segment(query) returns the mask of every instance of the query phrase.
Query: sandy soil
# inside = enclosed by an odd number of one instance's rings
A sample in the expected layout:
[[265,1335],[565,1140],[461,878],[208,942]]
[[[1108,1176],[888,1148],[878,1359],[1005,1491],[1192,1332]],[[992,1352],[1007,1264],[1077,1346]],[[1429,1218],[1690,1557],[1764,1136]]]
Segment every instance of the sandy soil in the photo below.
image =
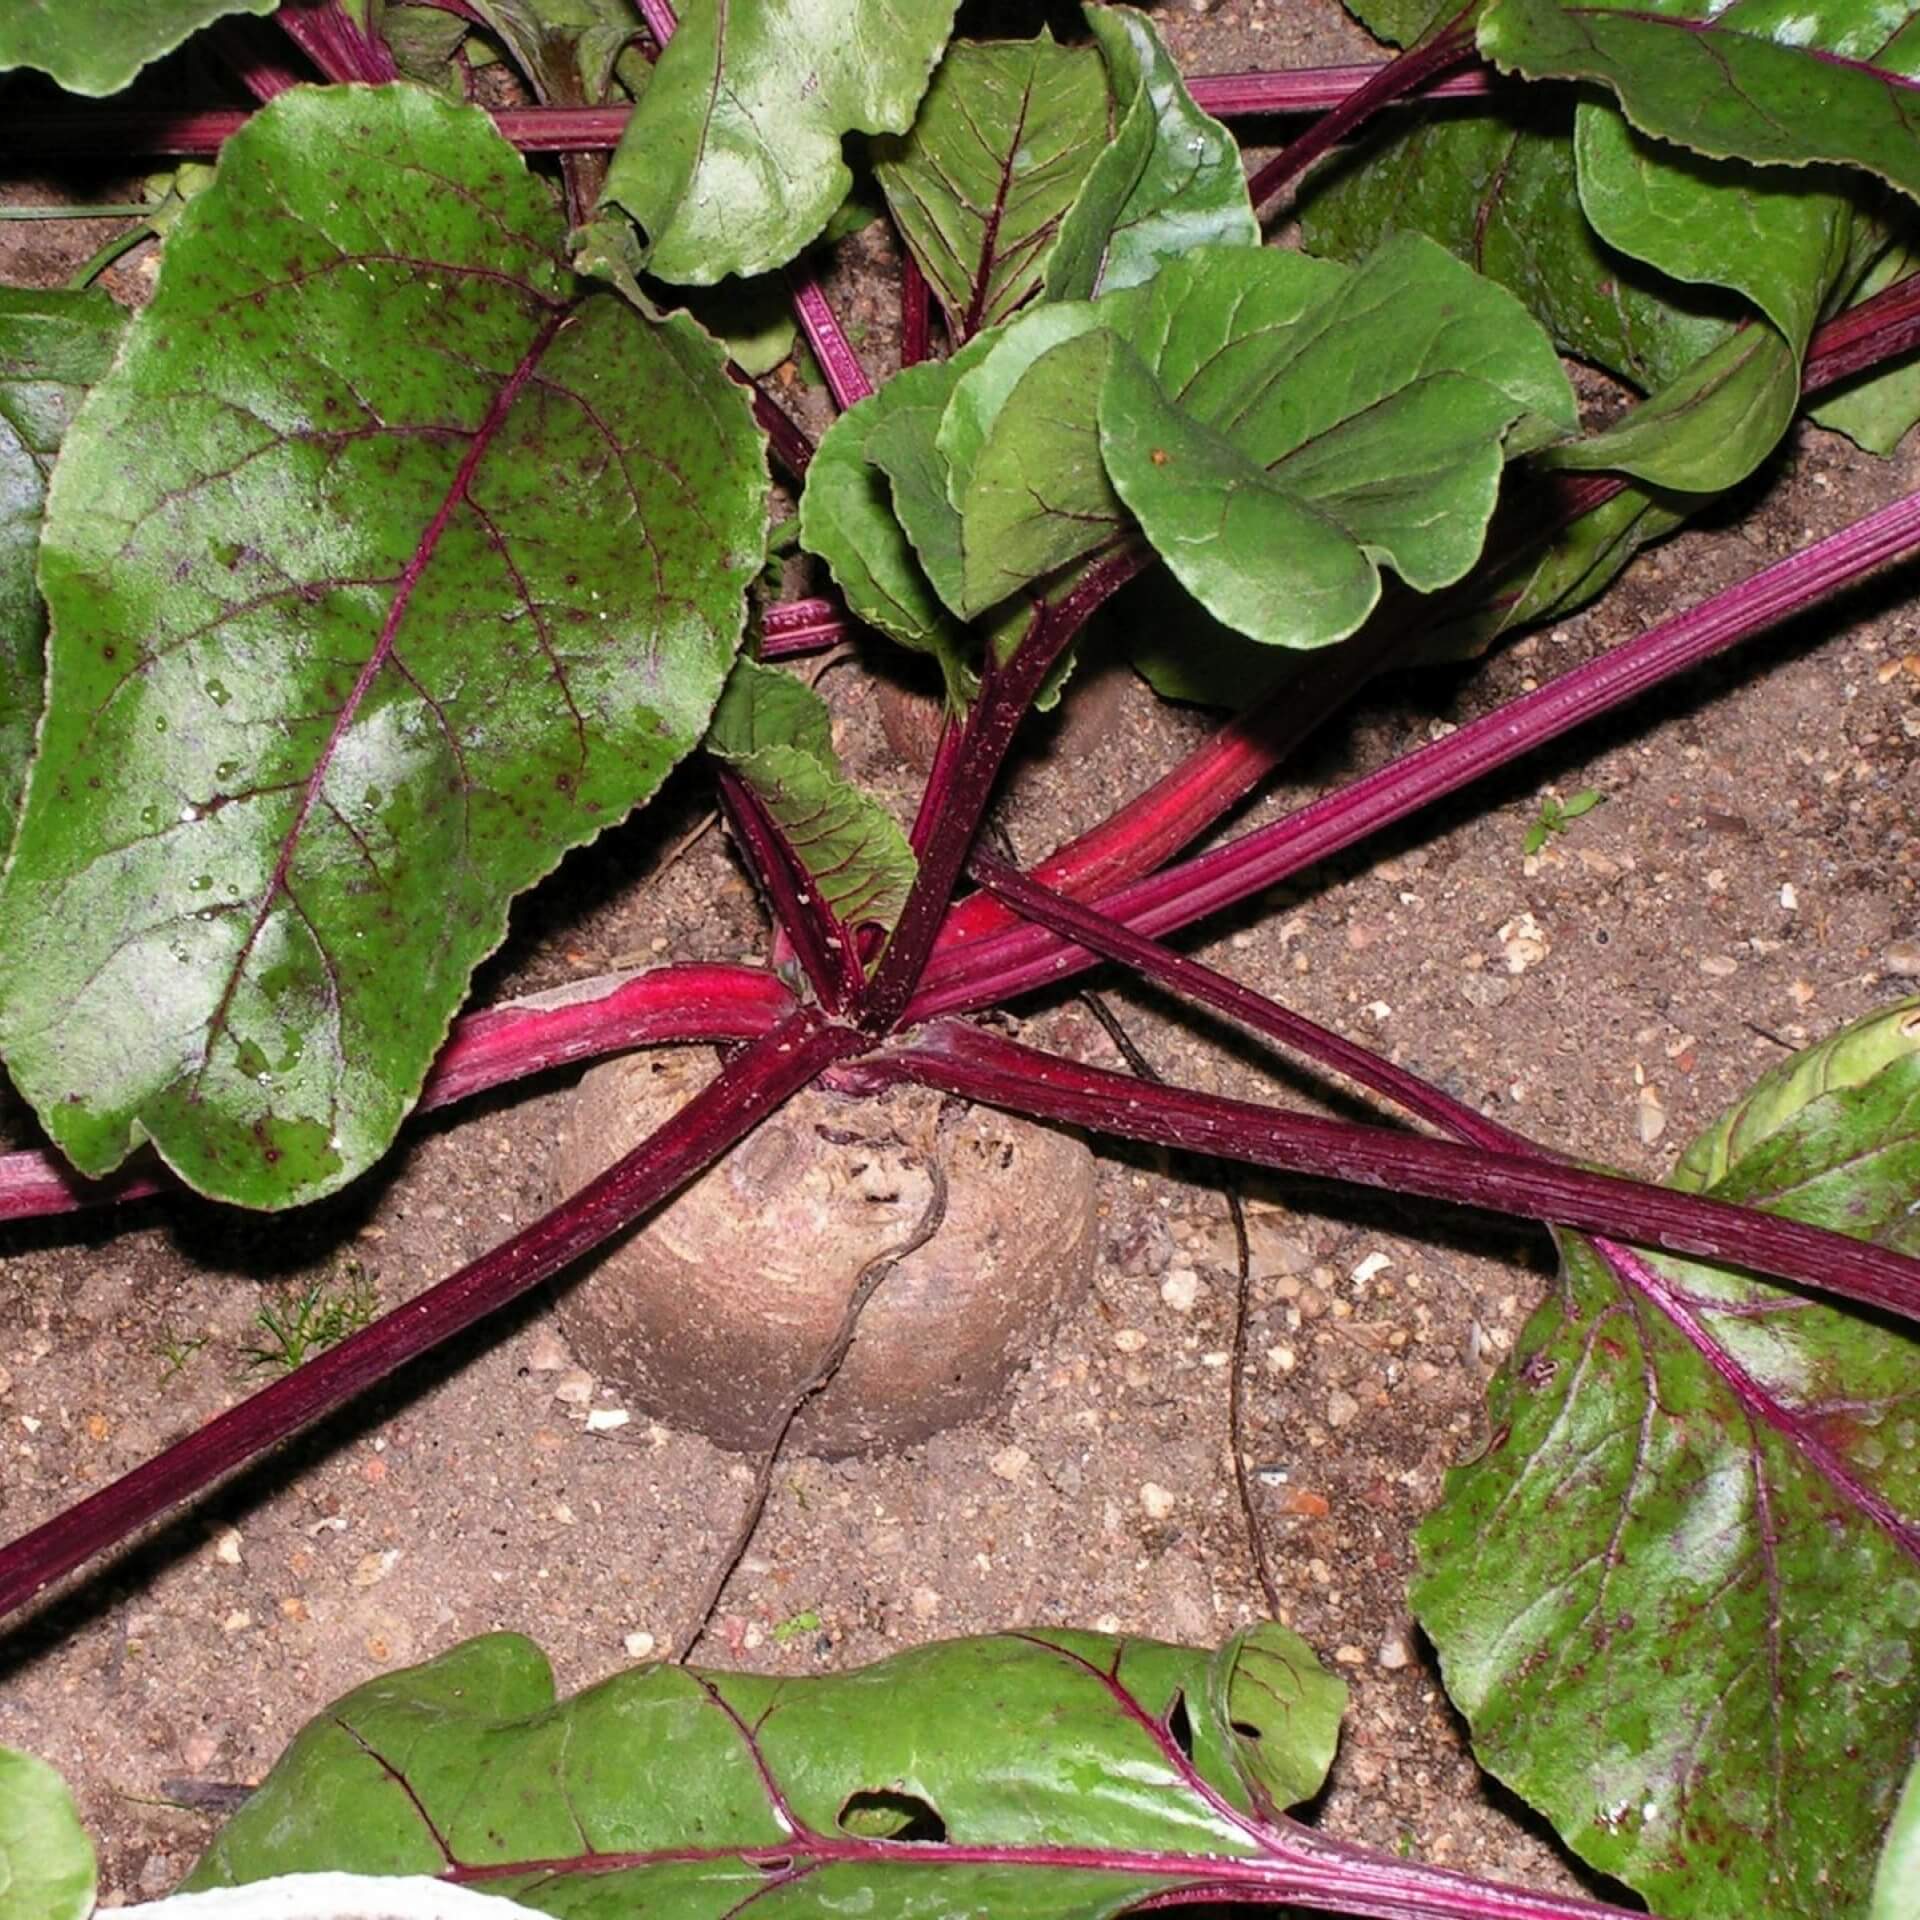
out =
[[[1906,577],[1804,620],[1611,726],[1590,731],[1210,932],[1195,950],[1551,1142],[1650,1176],[1760,1069],[1909,985],[1920,964],[1920,647]],[[576,1367],[544,1295],[468,1338],[48,1603],[0,1644],[0,1740],[36,1749],[66,1771],[101,1837],[110,1900],[164,1891],[212,1831],[178,1783],[255,1781],[306,1715],[355,1682],[493,1627],[536,1636],[569,1690],[678,1643],[748,1488],[744,1462],[660,1424]],[[1232,1243],[1221,1193],[1193,1168],[1147,1153],[1102,1159],[1100,1263],[1092,1291],[994,1419],[883,1460],[788,1459],[704,1652],[714,1662],[806,1671],[867,1661],[910,1642],[1026,1621],[1088,1624],[1211,1643],[1262,1612],[1225,1452]],[[1411,1528],[1482,1432],[1482,1388],[1543,1285],[1545,1236],[1294,1182],[1255,1186],[1249,1445],[1285,1615],[1352,1684],[1345,1743],[1321,1815],[1330,1828],[1553,1887],[1583,1883],[1544,1829],[1478,1775],[1404,1602]],[[412,1126],[388,1164],[343,1199],[290,1220],[245,1219],[183,1201],[13,1230],[0,1244],[0,1525],[11,1535],[140,1461],[246,1392],[262,1308],[316,1282],[398,1303],[538,1214],[548,1153],[568,1121],[563,1084]],[[1262,819],[1550,675],[1920,482],[1912,456],[1882,464],[1811,430],[1718,522],[1645,557],[1602,606],[1472,669],[1408,677],[1369,698],[1251,811]],[[704,802],[690,778],[524,903],[475,997],[484,1002],[650,958],[756,957],[766,942],[755,898],[719,832],[665,865]],[[1002,819],[1028,856],[1102,814],[1198,736],[1204,721],[1114,677],[1111,723],[1022,761]],[[1152,997],[1114,986],[1110,1002],[1158,1069],[1190,1084],[1352,1110],[1352,1103]],[[1332,2],[1165,9],[1168,32],[1195,69],[1352,57],[1359,43]],[[904,798],[913,778],[880,733],[872,681],[845,665],[823,681],[856,770]],[[1026,1029],[1096,1059],[1113,1056],[1089,1014],[1070,1001],[1019,1008]],[[1544,797],[1596,787],[1607,801],[1529,859],[1520,844]],[[883,361],[884,316],[873,281],[850,269],[847,306]],[[101,236],[27,228],[51,276]]]

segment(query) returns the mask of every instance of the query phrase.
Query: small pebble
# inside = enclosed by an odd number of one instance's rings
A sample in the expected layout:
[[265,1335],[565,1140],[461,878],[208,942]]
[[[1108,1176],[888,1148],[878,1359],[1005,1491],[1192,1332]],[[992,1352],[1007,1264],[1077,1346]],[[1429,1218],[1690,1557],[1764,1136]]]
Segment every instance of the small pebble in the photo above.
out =
[[924,1622],[932,1621],[940,1612],[942,1601],[940,1594],[929,1586],[922,1585],[914,1588],[910,1596],[910,1608],[915,1619]]
[[1297,1355],[1292,1347],[1284,1345],[1276,1345],[1266,1350],[1265,1359],[1270,1370],[1281,1373],[1291,1373],[1297,1363]]
[[224,1565],[239,1566],[242,1560],[242,1537],[237,1529],[228,1526],[218,1533],[213,1556]]
[[1031,1456],[1026,1450],[1016,1445],[1010,1445],[998,1451],[989,1462],[989,1469],[994,1476],[1010,1483],[1018,1482],[1024,1475],[1031,1462]]
[[1363,1649],[1350,1644],[1338,1646],[1335,1652],[1335,1660],[1340,1664],[1354,1666],[1365,1665],[1367,1657]]
[[1704,957],[1699,964],[1700,971],[1712,978],[1729,978],[1738,971],[1738,962],[1730,956],[1716,956]]
[[627,1633],[623,1638],[622,1645],[627,1655],[634,1660],[646,1660],[653,1656],[656,1645],[655,1636],[649,1632],[643,1630]]
[[1160,1295],[1163,1303],[1175,1312],[1185,1314],[1192,1311],[1199,1299],[1200,1285],[1197,1273],[1191,1268],[1175,1267],[1168,1272],[1161,1284]]
[[1895,942],[1886,949],[1884,959],[1888,970],[1895,974],[1903,976],[1920,976],[1920,941],[1910,940],[1901,940]]
[[252,1625],[252,1617],[249,1611],[237,1609],[227,1613],[222,1622],[222,1631],[231,1637],[246,1630]]
[[1328,1423],[1332,1428],[1338,1429],[1350,1424],[1360,1411],[1359,1404],[1355,1398],[1342,1389],[1336,1389],[1329,1395],[1326,1415]]
[[1411,1649],[1404,1634],[1396,1631],[1387,1635],[1383,1640],[1376,1655],[1377,1664],[1382,1668],[1391,1671],[1401,1670],[1410,1664],[1412,1657]]
[[563,1374],[554,1386],[553,1397],[568,1405],[586,1406],[593,1400],[596,1384],[592,1375],[582,1368],[574,1367]]
[[624,1409],[610,1408],[594,1408],[587,1413],[586,1427],[589,1432],[599,1433],[613,1431],[628,1425],[632,1415]]
[[573,1358],[568,1348],[556,1330],[550,1327],[540,1327],[534,1333],[527,1349],[525,1364],[533,1372],[559,1372],[574,1366]]
[[1147,1337],[1142,1331],[1132,1328],[1122,1328],[1113,1335],[1113,1343],[1119,1351],[1130,1354],[1142,1351],[1147,1344]]
[[1642,1086],[1637,1098],[1636,1130],[1641,1143],[1650,1146],[1660,1139],[1667,1127],[1667,1113],[1655,1089],[1650,1086]]
[[1170,1517],[1177,1504],[1177,1495],[1157,1483],[1149,1481],[1139,1488],[1139,1497],[1142,1508],[1150,1519],[1162,1521]]

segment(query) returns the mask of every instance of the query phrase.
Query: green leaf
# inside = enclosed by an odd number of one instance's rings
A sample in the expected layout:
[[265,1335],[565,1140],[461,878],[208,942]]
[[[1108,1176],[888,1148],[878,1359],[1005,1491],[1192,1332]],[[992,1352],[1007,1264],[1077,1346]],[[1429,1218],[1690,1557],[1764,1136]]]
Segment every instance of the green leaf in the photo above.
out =
[[0,288],[0,852],[10,844],[43,696],[46,618],[35,580],[35,563],[48,479],[65,433],[84,394],[107,371],[123,325],[123,314],[103,292],[84,293]]
[[1824,160],[1864,168],[1911,195],[1920,195],[1920,96],[1902,82],[1915,77],[1920,45],[1911,7],[1872,0],[1824,0],[1815,8],[1799,0],[1642,0],[1488,0],[1479,24],[1480,51],[1508,72],[1599,82],[1616,93],[1635,128],[1710,157],[1797,167]]
[[473,25],[469,20],[429,5],[395,5],[385,8],[379,29],[401,77],[428,86],[453,101],[463,97],[464,88],[455,57]]
[[1460,578],[1478,557],[1512,430],[1521,422],[1530,440],[1573,428],[1574,397],[1549,342],[1513,298],[1419,235],[1395,238],[1356,272],[1270,249],[1205,249],[1164,269],[1124,325],[1139,353],[1115,355],[1101,404],[1101,442],[1116,490],[1177,577],[1218,619],[1260,641],[1295,647],[1325,645],[1355,631],[1378,597],[1381,563],[1424,592]]
[[693,289],[685,299],[685,307],[726,350],[729,358],[740,371],[757,378],[770,373],[793,354],[797,330],[790,291],[780,276],[765,276],[745,281],[728,281],[713,289]]
[[[1444,1503],[1421,1529],[1414,1608],[1440,1652],[1450,1693],[1469,1719],[1481,1761],[1543,1810],[1578,1854],[1674,1915],[1850,1920],[1860,1915],[1920,1715],[1920,1345],[1908,1330],[1716,1267],[1562,1237],[1563,1273],[1490,1390],[1491,1439],[1482,1458],[1450,1475]],[[1920,1248],[1920,1000],[1908,1000],[1786,1064],[1688,1152],[1676,1182],[1911,1253]]]
[[891,929],[905,903],[918,868],[904,832],[882,806],[845,777],[832,745],[830,716],[824,701],[792,675],[743,657],[736,662],[714,716],[706,747],[735,770],[764,805],[796,857],[814,881],[821,900],[844,928],[874,922]]
[[29,2],[0,8],[0,72],[24,66],[44,71],[68,92],[97,97],[112,94],[129,85],[143,67],[174,49],[207,23],[237,12],[264,15],[273,11],[278,0],[58,0],[58,5]]
[[1570,470],[1622,471],[1670,494],[1712,495],[1738,483],[1754,470],[1780,440],[1798,408],[1800,391],[1798,356],[1788,341],[1770,325],[1758,321],[1728,335],[1689,369],[1599,433],[1546,450],[1542,462]]
[[1148,281],[1163,263],[1202,245],[1258,245],[1259,229],[1249,200],[1239,146],[1220,123],[1197,108],[1147,16],[1131,8],[1088,6],[1085,12],[1107,64],[1118,120],[1110,142],[1091,167],[1060,226],[1044,279],[1051,299],[1084,299]]
[[902,234],[943,308],[949,338],[957,344],[1008,317],[1040,287],[1062,218],[1109,137],[1109,95],[1103,62],[1092,48],[1062,48],[1045,35],[1035,40],[993,44],[955,42],[941,63],[908,135],[873,142],[875,173]]
[[1915,1051],[1920,1032],[1915,1020],[1920,1001],[1908,1000],[1869,1015],[1779,1063],[1685,1148],[1666,1183],[1682,1191],[1702,1194],[1719,1186],[1735,1167],[1803,1114],[1812,1103],[1831,1093],[1854,1091]]
[[612,156],[605,197],[633,216],[645,232],[647,270],[670,283],[709,285],[730,273],[746,276],[786,264],[817,236],[846,196],[852,177],[840,151],[847,132],[906,132],[950,30],[956,0],[761,0],[753,6],[691,0]]
[[1460,0],[1343,0],[1347,10],[1378,39],[1399,47],[1410,47],[1426,39],[1436,28],[1458,16],[1462,10]]
[[[910,524],[897,496],[926,465],[923,519],[930,541],[947,535],[957,593],[958,551],[957,518],[947,500],[944,463],[935,467],[934,432],[957,375],[954,360],[908,368],[838,418],[822,437],[809,468],[799,513],[801,545],[827,564],[853,615],[912,649],[933,655],[940,663],[953,704],[964,705],[971,694],[968,635],[947,609],[909,535]],[[893,456],[907,468],[908,480],[890,477],[871,446],[898,419],[906,427]]]
[[615,63],[644,25],[631,0],[468,0],[507,48],[543,103],[583,106],[604,103],[612,93]]
[[1724,337],[1744,312],[1737,302],[1668,277],[1602,243],[1580,208],[1569,103],[1528,93],[1489,108],[1448,107],[1414,115],[1404,128],[1396,122],[1345,160],[1313,175],[1300,207],[1308,251],[1356,264],[1395,232],[1419,231],[1518,296],[1548,330],[1561,351],[1595,363],[1647,393],[1666,385]]
[[[1869,371],[1808,408],[1812,418],[1823,427],[1843,433],[1868,452],[1889,456],[1920,418],[1920,361],[1909,355],[1882,371]],[[1858,304],[1920,268],[1920,251],[1909,237],[1890,243],[1863,279],[1848,305]]]
[[88,1172],[109,1170],[146,1136],[190,1183],[219,1197],[271,1207],[331,1191],[378,1158],[411,1104],[476,965],[502,938],[510,898],[649,795],[702,734],[738,644],[766,533],[766,468],[746,402],[708,338],[684,318],[653,325],[611,294],[573,299],[558,210],[482,113],[399,87],[291,90],[252,118],[170,238],[158,292],[68,435],[49,501],[40,573],[53,620],[47,716],[0,908],[0,1052],[58,1144]]
[[1262,1812],[1270,1815],[1314,1797],[1324,1782],[1335,1757],[1347,1694],[1345,1683],[1320,1665],[1308,1644],[1289,1631],[1268,1622],[1237,1634],[1214,1658],[1208,1675],[1213,1721],[1232,1730],[1238,1767]]
[[1868,1920],[1920,1920],[1920,1761],[1916,1761],[1908,1777],[1889,1830],[1876,1875]]
[[1269,1846],[1271,1808],[1317,1790],[1330,1760],[1344,1689],[1288,1630],[1268,1624],[1238,1637],[1220,1654],[1061,1629],[921,1646],[854,1673],[795,1676],[732,1674],[658,1664],[626,1671],[557,1706],[547,1665],[531,1643],[504,1633],[464,1644],[426,1666],[383,1677],[348,1695],[306,1727],[190,1874],[187,1891],[325,1868],[388,1874],[484,1869],[487,1890],[580,1920],[642,1912],[684,1920],[718,1920],[752,1898],[786,1913],[999,1914],[1066,1920],[1118,1915],[1148,1896],[1207,1888]]
[[0,1920],[86,1920],[94,1905],[96,1870],[94,1850],[65,1781],[49,1764],[27,1754],[0,1745]]
[[1122,311],[1114,303],[1070,302],[1042,306],[1003,329],[986,354],[963,365],[937,430],[936,447],[946,464],[948,499],[958,515],[960,566],[956,611],[971,619],[1024,587],[1108,543],[1126,524],[1126,513],[1108,480],[1095,413],[1114,343],[1105,323]]

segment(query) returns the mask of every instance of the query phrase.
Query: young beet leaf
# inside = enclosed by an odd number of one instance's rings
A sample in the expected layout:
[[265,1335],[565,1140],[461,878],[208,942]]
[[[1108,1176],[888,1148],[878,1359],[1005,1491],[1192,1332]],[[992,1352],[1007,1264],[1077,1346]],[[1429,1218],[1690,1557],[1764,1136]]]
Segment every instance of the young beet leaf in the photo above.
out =
[[[1758,1914],[1820,1920],[1861,1911],[1920,1709],[1920,1444],[1920,1344],[1909,1330],[1726,1270],[1564,1235],[1562,1278],[1532,1319],[1491,1390],[1492,1437],[1481,1459],[1452,1473],[1444,1502],[1421,1528],[1414,1602],[1486,1765],[1543,1809],[1581,1856],[1639,1889],[1661,1911],[1736,1920]],[[1897,1251],[1920,1252],[1920,1000],[1906,1000],[1782,1065],[1683,1155],[1672,1184],[1823,1225]]]
[[285,94],[229,145],[216,184],[181,216],[158,295],[69,435],[49,503],[40,574],[53,620],[48,709],[0,911],[0,1041],[15,1081],[83,1172],[108,1172],[145,1136],[187,1180],[217,1197],[271,1206],[331,1191],[378,1158],[414,1099],[477,962],[500,940],[510,897],[647,796],[702,733],[735,651],[765,529],[765,465],[744,398],[691,322],[650,323],[613,295],[576,299],[557,209],[481,114],[399,88]]
[[1457,581],[1478,557],[1508,450],[1574,430],[1574,398],[1549,342],[1514,300],[1418,235],[1392,240],[1355,272],[1274,250],[1207,249],[1169,267],[1126,307],[1119,324],[1133,350],[1117,356],[1100,402],[1101,445],[1119,491],[1172,572],[1221,622],[1260,641],[1297,647],[1322,645],[1355,631],[1375,604],[1383,562],[1422,591]]
[[873,142],[875,173],[902,235],[940,303],[950,340],[957,344],[1009,317],[1041,284],[1061,222],[1110,136],[1109,93],[1101,56],[1091,48],[1058,46],[1045,36],[1035,40],[998,44],[955,43],[943,60],[909,133]]
[[49,475],[63,438],[84,394],[108,369],[123,326],[124,314],[105,294],[0,288],[0,858],[10,843],[40,711],[45,669],[46,616],[35,582],[35,562]]
[[1237,145],[1222,125],[1196,105],[1147,16],[1133,8],[1088,6],[1085,13],[1108,66],[1118,120],[1110,143],[1090,169],[1060,227],[1044,279],[1049,299],[1083,299],[1148,280],[1163,262],[1200,245],[1257,243],[1259,235]]
[[631,215],[643,231],[645,269],[675,284],[712,285],[728,274],[749,275],[784,265],[817,237],[845,198],[852,178],[840,150],[849,131],[903,133],[910,125],[951,26],[956,0],[765,0],[749,8],[715,0],[692,0],[663,52],[610,166],[604,199]]

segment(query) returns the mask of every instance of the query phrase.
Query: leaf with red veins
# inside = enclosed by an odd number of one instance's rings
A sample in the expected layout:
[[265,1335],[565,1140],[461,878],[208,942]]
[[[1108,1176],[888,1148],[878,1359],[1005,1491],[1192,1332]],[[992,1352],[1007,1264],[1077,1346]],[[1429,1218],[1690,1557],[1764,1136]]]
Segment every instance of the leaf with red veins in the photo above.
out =
[[145,1137],[200,1191],[258,1207],[304,1201],[342,1185],[380,1156],[414,1100],[476,965],[501,939],[511,898],[649,795],[700,736],[738,645],[765,534],[766,470],[758,433],[714,346],[687,321],[651,324],[617,298],[574,296],[561,215],[483,114],[396,87],[289,91],[252,119],[170,238],[159,291],[69,433],[48,503],[40,576],[52,618],[48,709],[0,908],[0,1052],[56,1142],[84,1173],[109,1172]]
[[1117,1914],[1148,1896],[1222,1882],[1257,1886],[1305,1844],[1272,1824],[1271,1801],[1318,1791],[1332,1757],[1346,1690],[1287,1629],[1268,1624],[1237,1637],[1216,1653],[1090,1632],[1039,1630],[919,1647],[859,1671],[794,1677],[644,1665],[556,1705],[546,1662],[529,1642],[505,1633],[465,1643],[425,1666],[373,1680],[309,1723],[185,1883],[196,1890],[307,1870],[434,1874],[564,1915],[651,1913],[717,1920],[754,1896],[786,1892],[779,1913],[1018,1913],[1044,1919]]
[[[1444,1503],[1422,1529],[1414,1601],[1486,1765],[1543,1809],[1575,1850],[1673,1915],[1858,1917],[1911,1751],[1920,1698],[1920,1341],[1892,1324],[1727,1270],[1567,1236],[1561,1281],[1527,1326],[1490,1392],[1491,1437],[1481,1457],[1452,1475]],[[1679,1184],[1836,1230],[1895,1252],[1920,1253],[1920,999],[1892,1007],[1784,1064],[1687,1152]]]
[[957,43],[947,51],[908,134],[874,141],[874,171],[913,257],[942,306],[949,338],[956,345],[1006,319],[1039,289],[1062,218],[1110,137],[1110,97],[1101,57],[1090,47],[1061,47],[1044,38],[1002,43]]

